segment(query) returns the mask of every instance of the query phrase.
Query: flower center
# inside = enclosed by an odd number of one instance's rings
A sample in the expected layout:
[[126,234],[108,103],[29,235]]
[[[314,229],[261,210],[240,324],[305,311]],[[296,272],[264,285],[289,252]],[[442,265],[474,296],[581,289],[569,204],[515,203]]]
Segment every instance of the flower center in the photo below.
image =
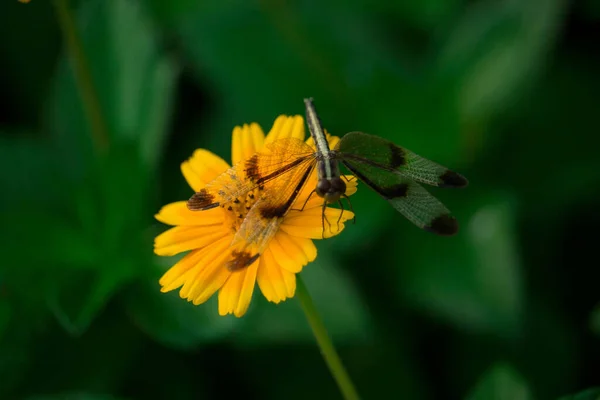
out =
[[225,217],[224,222],[225,226],[230,229],[234,235],[239,229],[245,218],[258,199],[259,189],[254,189],[246,194],[244,198],[236,198],[232,203],[220,205],[223,208]]

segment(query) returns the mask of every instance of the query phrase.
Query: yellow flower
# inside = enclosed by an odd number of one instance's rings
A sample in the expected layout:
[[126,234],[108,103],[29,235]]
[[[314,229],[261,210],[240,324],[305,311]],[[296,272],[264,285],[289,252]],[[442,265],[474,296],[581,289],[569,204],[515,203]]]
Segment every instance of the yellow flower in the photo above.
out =
[[[196,305],[206,301],[218,290],[219,315],[233,314],[238,317],[244,315],[250,303],[256,281],[263,294],[269,301],[277,303],[294,296],[296,285],[296,274],[316,258],[317,250],[312,240],[335,236],[343,230],[344,222],[355,217],[351,211],[330,207],[325,209],[325,217],[331,224],[323,223],[322,216],[323,199],[314,194],[308,198],[318,182],[315,168],[262,255],[248,267],[232,272],[225,265],[229,247],[236,232],[248,211],[243,206],[235,208],[242,214],[234,215],[223,206],[201,211],[189,211],[185,200],[165,205],[154,218],[173,227],[155,238],[154,250],[157,255],[168,256],[190,251],[163,275],[159,282],[163,293],[180,288],[179,295]],[[305,140],[304,122],[301,116],[290,117],[282,115],[276,119],[267,137],[257,123],[233,128],[232,159],[233,165],[247,160],[267,144],[279,139],[290,137]],[[204,149],[198,149],[181,166],[182,173],[195,193],[231,167],[223,159]],[[348,181],[346,195],[356,193],[356,179]],[[340,138],[326,134],[332,149]],[[305,142],[314,148],[314,141],[310,138]]]

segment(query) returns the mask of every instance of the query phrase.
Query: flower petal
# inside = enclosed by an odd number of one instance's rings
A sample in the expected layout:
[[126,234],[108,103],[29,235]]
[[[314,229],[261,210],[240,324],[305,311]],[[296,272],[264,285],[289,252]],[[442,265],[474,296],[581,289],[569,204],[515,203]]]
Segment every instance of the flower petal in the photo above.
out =
[[342,175],[342,178],[346,184],[346,189],[345,194],[346,196],[350,196],[356,193],[357,189],[358,181],[356,177],[352,175]]
[[297,273],[301,271],[303,267],[316,258],[316,248],[310,239],[297,237],[293,237],[284,232],[279,230],[271,241],[269,247],[276,262],[283,268],[290,272]]
[[260,263],[257,276],[257,281],[263,295],[271,302],[278,303],[286,299],[294,296],[296,287],[296,279],[295,274],[279,267],[270,249],[267,249],[260,259]]
[[193,268],[197,266],[199,261],[204,257],[208,248],[191,251],[182,258],[174,265],[166,271],[160,279],[159,283],[161,286],[161,292],[165,293],[173,290],[183,285],[187,277],[188,272]]
[[216,228],[213,226],[177,226],[162,233],[155,238],[154,243],[154,251],[157,255],[166,256],[171,256],[185,251],[202,248],[213,243],[226,236],[232,237],[231,233],[221,227]]
[[190,158],[181,164],[181,170],[186,180],[192,189],[196,192],[205,186],[209,182],[225,171],[230,167],[224,160],[208,150],[202,149],[197,149]]
[[238,126],[234,128],[232,142],[232,164],[235,165],[240,162],[248,159],[263,147],[265,136],[260,126],[256,123],[249,124],[251,125],[245,124],[241,127]]
[[299,115],[289,117],[285,115],[280,115],[275,121],[270,131],[265,140],[265,145],[281,138],[294,137],[304,141],[305,136],[303,117]]
[[[295,237],[291,237],[295,242],[303,251],[308,262],[312,262],[316,259],[317,253],[317,249],[312,240],[307,238]],[[284,234],[284,231],[280,231],[281,234]]]
[[331,135],[326,131],[328,130],[324,129],[330,148],[331,149],[335,149],[338,144],[340,140],[341,139],[337,136]]
[[225,262],[230,255],[227,250],[231,241],[227,238],[221,240],[218,244],[214,245],[211,250],[201,262],[201,267],[183,286],[180,292],[180,296],[189,300],[195,305],[201,304],[207,300],[219,289],[224,285],[231,273],[225,266]]
[[190,289],[196,285],[198,276],[208,268],[215,260],[219,254],[226,253],[225,251],[228,247],[230,242],[230,238],[225,238],[204,249],[193,251],[185,256],[162,276],[159,282],[162,287],[160,291],[165,292],[173,290],[183,285],[180,291],[181,298],[187,298],[190,292]]
[[218,302],[219,314],[223,316],[232,313],[237,317],[243,316],[246,312],[251,301],[254,288],[256,284],[256,277],[259,264],[258,260],[248,267],[240,271],[231,274],[219,292]]
[[224,224],[224,217],[223,210],[219,208],[215,208],[203,211],[191,211],[187,208],[186,201],[179,201],[163,206],[155,217],[159,221],[168,225],[177,226],[177,225],[186,226],[195,225],[199,226],[220,225]]
[[[329,146],[330,149],[335,149],[335,148],[340,140],[340,138],[336,136],[330,135],[328,131],[324,128],[324,132],[326,136]],[[307,144],[314,148],[316,148],[312,136],[310,136],[306,141]]]
[[323,220],[322,211],[320,207],[316,207],[302,211],[290,211],[279,228],[291,236],[315,239],[320,239],[332,237],[340,233],[344,228],[344,222],[350,219],[354,218],[354,213],[348,210],[343,210],[331,207],[327,207],[325,213],[326,220]]

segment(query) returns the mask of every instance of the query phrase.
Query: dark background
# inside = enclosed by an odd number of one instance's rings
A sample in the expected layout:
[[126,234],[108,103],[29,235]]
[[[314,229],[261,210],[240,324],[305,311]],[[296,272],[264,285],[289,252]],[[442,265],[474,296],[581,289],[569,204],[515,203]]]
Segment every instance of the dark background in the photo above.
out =
[[52,1],[34,0],[27,4],[4,0],[0,7],[0,399],[171,399],[241,397],[251,399],[340,399],[296,299],[273,306],[257,291],[245,317],[219,317],[215,299],[195,308],[174,294],[160,294],[157,279],[176,260],[152,255],[152,239],[166,228],[152,218],[161,206],[191,195],[178,166],[200,146],[229,160],[233,126],[256,121],[267,131],[278,114],[304,114],[302,98],[312,96],[327,131],[340,136],[355,129],[382,136],[466,175],[471,185],[465,190],[432,190],[458,217],[462,229],[457,237],[440,238],[419,230],[361,184],[352,202],[358,219],[338,237],[318,243],[319,256],[302,274],[347,367],[364,399],[553,399],[600,385],[598,229],[600,222],[600,5],[598,1],[528,0],[297,1],[87,0],[69,2],[81,34],[108,136],[109,151],[101,157],[83,108]]

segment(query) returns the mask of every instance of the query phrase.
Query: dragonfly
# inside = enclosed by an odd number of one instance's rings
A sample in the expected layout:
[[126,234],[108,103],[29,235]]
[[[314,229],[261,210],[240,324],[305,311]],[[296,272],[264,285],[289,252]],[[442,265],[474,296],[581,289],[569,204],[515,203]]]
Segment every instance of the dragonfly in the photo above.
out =
[[340,162],[361,182],[384,198],[388,203],[416,226],[426,231],[443,236],[452,236],[458,232],[458,222],[446,207],[420,184],[444,188],[462,188],[468,185],[467,179],[462,175],[378,136],[357,132],[346,133],[334,148],[330,147],[312,98],[304,99],[307,125],[314,144],[314,148],[302,140],[295,138],[282,138],[267,144],[264,149],[227,170],[190,197],[186,206],[193,211],[201,211],[219,207],[238,214],[243,220],[235,232],[230,248],[231,254],[226,264],[229,270],[234,271],[248,267],[258,259],[290,210],[315,169],[317,173],[317,183],[310,195],[315,193],[323,199],[323,219],[327,204],[338,203],[343,208],[341,200],[345,195],[347,185],[340,172]]

